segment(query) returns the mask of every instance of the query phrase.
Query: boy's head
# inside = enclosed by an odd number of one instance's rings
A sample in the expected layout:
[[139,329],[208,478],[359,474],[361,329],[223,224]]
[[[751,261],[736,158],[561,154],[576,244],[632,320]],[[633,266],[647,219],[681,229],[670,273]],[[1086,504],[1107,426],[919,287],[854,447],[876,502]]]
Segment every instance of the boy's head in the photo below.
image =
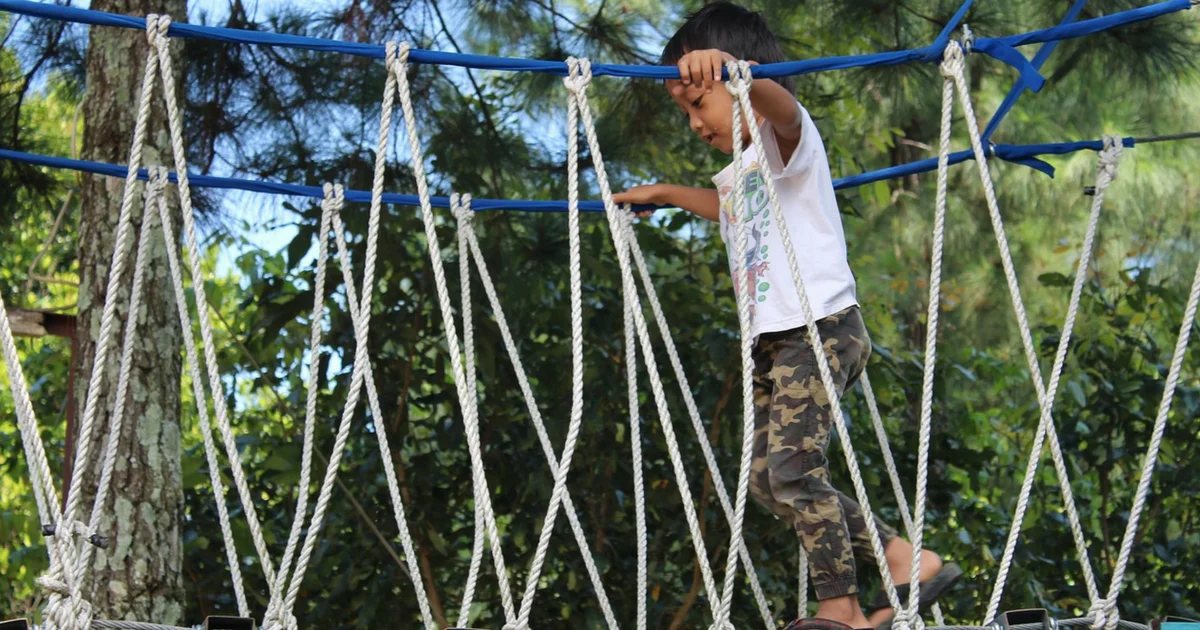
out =
[[[704,50],[720,50],[738,59],[764,64],[787,61],[774,35],[761,15],[729,2],[714,2],[706,5],[691,15],[668,42],[661,56],[661,65],[675,65],[690,52]],[[666,85],[672,98],[688,118],[689,127],[709,144],[727,153],[732,152],[731,116],[732,99],[725,89],[714,89],[697,84],[683,85],[677,80],[667,80]],[[794,93],[794,81],[790,76],[772,79]]]

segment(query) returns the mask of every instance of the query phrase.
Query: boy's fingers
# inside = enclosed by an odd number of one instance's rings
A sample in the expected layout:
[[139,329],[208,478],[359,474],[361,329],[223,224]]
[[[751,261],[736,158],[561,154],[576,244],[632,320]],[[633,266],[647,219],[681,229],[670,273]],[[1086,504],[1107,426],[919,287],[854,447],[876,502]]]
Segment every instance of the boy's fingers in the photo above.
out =
[[691,75],[689,62],[686,58],[682,59],[677,63],[680,74],[681,85],[691,85]]
[[714,78],[714,82],[720,83],[723,79],[722,74],[723,64],[720,55],[716,55],[712,61]]
[[703,59],[699,56],[695,56],[691,61],[691,66],[690,71],[695,81],[699,83],[702,88],[706,83],[705,74],[703,66]]

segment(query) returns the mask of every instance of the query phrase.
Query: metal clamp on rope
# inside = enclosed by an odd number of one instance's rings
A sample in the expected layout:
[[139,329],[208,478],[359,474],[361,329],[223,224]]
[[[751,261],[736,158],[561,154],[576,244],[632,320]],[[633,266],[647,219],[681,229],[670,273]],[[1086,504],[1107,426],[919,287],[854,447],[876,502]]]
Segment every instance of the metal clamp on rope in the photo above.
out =
[[[109,541],[108,537],[93,533],[87,535],[85,540],[92,545],[101,549],[107,549]],[[51,537],[57,535],[57,526],[54,524],[44,524],[41,530],[44,537]],[[86,526],[78,522],[76,532],[82,535],[87,533]],[[7,630],[7,629],[0,625],[0,630]]]
[[1016,626],[1034,624],[1041,624],[1041,630],[1058,630],[1059,626],[1057,620],[1050,616],[1046,609],[1037,608],[1008,611],[1002,612],[997,621],[997,625],[1003,630],[1008,630]]
[[209,616],[205,620],[202,626],[203,630],[256,630],[256,624],[254,619],[250,618],[222,616]]

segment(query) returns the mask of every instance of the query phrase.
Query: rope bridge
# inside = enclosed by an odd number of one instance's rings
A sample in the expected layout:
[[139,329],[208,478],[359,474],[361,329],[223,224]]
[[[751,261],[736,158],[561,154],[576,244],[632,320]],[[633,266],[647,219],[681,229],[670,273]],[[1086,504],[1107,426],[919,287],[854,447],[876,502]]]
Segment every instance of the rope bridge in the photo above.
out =
[[[604,212],[621,271],[637,545],[636,626],[646,628],[648,569],[637,354],[641,354],[672,465],[715,630],[733,629],[732,598],[743,574],[766,629],[788,614],[771,609],[743,540],[753,433],[750,291],[737,291],[743,377],[743,436],[735,487],[728,487],[717,464],[643,252],[633,232],[630,208],[614,204],[587,92],[594,75],[676,78],[675,68],[605,65],[572,58],[563,63],[422,51],[394,41],[382,47],[276,34],[174,24],[165,16],[138,18],[16,0],[0,0],[0,9],[60,20],[145,29],[149,47],[128,165],[118,166],[3,151],[0,157],[126,178],[106,294],[71,483],[79,488],[95,432],[105,431],[96,499],[87,514],[80,493],[72,491],[62,509],[4,305],[0,299],[0,340],[51,567],[37,582],[50,594],[44,613],[46,628],[161,630],[172,626],[98,619],[83,588],[95,547],[106,542],[98,527],[109,500],[128,391],[137,320],[117,321],[116,287],[132,272],[129,313],[141,303],[148,250],[160,233],[166,241],[170,277],[182,329],[193,331],[184,270],[167,200],[172,182],[180,204],[187,268],[198,305],[207,304],[190,190],[195,185],[317,197],[322,200],[308,361],[319,361],[331,232],[358,348],[367,348],[382,204],[419,205],[470,456],[476,528],[457,624],[466,627],[486,550],[494,566],[506,630],[527,630],[555,523],[565,513],[608,628],[620,627],[567,486],[583,417],[583,353],[580,212]],[[972,159],[977,166],[1039,409],[1038,427],[994,586],[980,626],[947,626],[938,607],[931,610],[938,628],[971,630],[994,627],[1044,444],[1048,441],[1089,601],[1088,616],[1061,623],[1096,630],[1147,629],[1119,618],[1118,602],[1200,298],[1200,263],[1196,270],[1113,576],[1106,592],[1095,577],[1053,418],[1053,408],[1092,253],[1106,191],[1115,177],[1122,152],[1136,140],[1115,138],[1055,145],[991,145],[989,135],[1024,88],[1038,89],[1045,48],[1030,62],[1012,47],[1077,37],[1186,9],[1192,2],[1176,0],[1077,23],[1079,0],[1059,27],[1014,36],[953,41],[949,37],[972,4],[967,1],[933,44],[917,50],[755,66],[733,61],[726,68],[735,128],[753,114],[749,94],[751,78],[917,61],[938,62],[943,82],[939,158],[844,179],[841,188],[928,169],[937,172],[915,495],[910,510],[867,375],[861,381],[914,556],[909,597],[902,602],[890,576],[874,519],[865,520],[897,629],[923,630],[918,579],[924,528],[949,166]],[[296,47],[383,58],[386,75],[372,186],[368,192],[190,175],[170,48],[170,36]],[[412,63],[440,63],[501,70],[547,72],[564,75],[568,130],[582,127],[602,199],[588,203],[579,199],[578,133],[568,133],[568,199],[564,202],[478,200],[466,195],[431,197],[407,71]],[[298,593],[322,529],[351,427],[364,390],[373,417],[383,417],[370,354],[356,351],[349,388],[318,493],[310,498],[318,373],[309,370],[297,507],[282,556],[272,559],[241,462],[218,367],[210,312],[199,308],[200,350],[190,332],[183,340],[239,618],[259,617],[270,630],[295,630]],[[551,441],[471,221],[476,211],[501,208],[568,212],[572,374],[571,409],[565,441],[559,449]],[[995,157],[1039,168],[1035,155],[1083,150],[1099,150],[1091,212],[1055,359],[1046,379],[1041,371],[987,161]],[[481,280],[555,484],[523,587],[511,585],[480,440],[470,285],[472,261]],[[701,530],[652,338],[650,318],[657,329],[730,530],[726,565],[719,581]],[[763,181],[813,344],[859,504],[870,514],[870,503],[804,285],[771,177]],[[1011,97],[981,133],[965,80],[964,58],[980,51],[1019,70]],[[218,452],[222,448],[266,582],[266,610],[251,610],[234,543]],[[424,627],[435,628],[385,431],[376,431],[391,505]],[[414,196],[385,194],[385,161],[398,98],[417,190]],[[142,154],[157,84],[161,81],[175,170],[143,163]],[[435,225],[435,208],[449,208],[457,222],[461,304],[457,321]],[[370,202],[361,284],[356,285],[341,215],[347,201]],[[959,101],[972,145],[968,152],[950,152],[954,100]],[[745,204],[742,137],[734,135],[735,199]],[[102,389],[116,386],[115,404],[106,427],[95,426]],[[806,614],[806,561],[800,552],[799,615]],[[738,221],[731,244],[735,257],[748,246],[743,223]],[[138,234],[133,227],[134,207],[143,203],[146,218]],[[114,351],[119,367],[115,384],[104,379]],[[756,150],[763,151],[758,127],[748,124]]]

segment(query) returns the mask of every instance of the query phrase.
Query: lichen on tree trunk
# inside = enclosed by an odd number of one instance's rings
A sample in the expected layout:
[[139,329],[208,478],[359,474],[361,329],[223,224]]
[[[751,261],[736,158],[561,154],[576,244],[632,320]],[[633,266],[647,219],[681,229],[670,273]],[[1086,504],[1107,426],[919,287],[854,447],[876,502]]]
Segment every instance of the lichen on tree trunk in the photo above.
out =
[[[110,538],[109,548],[96,550],[87,590],[97,618],[124,619],[176,625],[184,623],[181,526],[184,503],[181,476],[181,332],[170,283],[164,239],[157,237],[147,272],[138,327],[126,416],[110,499],[98,532]],[[84,104],[83,158],[111,163],[127,163],[148,45],[144,32],[92,26],[87,51],[87,94]],[[124,182],[120,179],[85,175],[83,182],[79,237],[78,347],[76,352],[75,413],[81,419],[96,348]],[[177,20],[186,17],[186,0],[92,0],[92,9],[132,15],[167,13]],[[168,131],[158,82],[143,164],[170,164]],[[119,331],[110,342],[110,359],[97,410],[97,428],[106,427],[113,402],[121,340]],[[95,430],[91,443],[93,458],[84,479],[81,515],[87,515],[93,501],[105,431]],[[131,246],[127,272],[118,296],[120,331],[127,320],[133,254]],[[140,190],[135,205],[134,227],[140,230],[143,215]],[[177,39],[171,45],[178,52]]]

